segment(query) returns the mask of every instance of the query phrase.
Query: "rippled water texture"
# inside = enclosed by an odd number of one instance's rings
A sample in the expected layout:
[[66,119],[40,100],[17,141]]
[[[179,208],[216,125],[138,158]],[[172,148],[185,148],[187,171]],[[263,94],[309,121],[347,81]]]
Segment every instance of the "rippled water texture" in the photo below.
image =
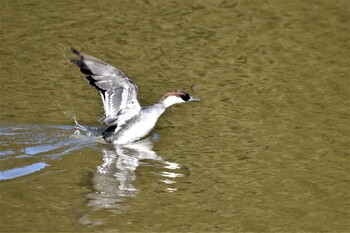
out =
[[[188,1],[12,1],[2,0],[1,4],[0,51],[0,118],[0,230],[10,232],[84,231],[127,232],[203,232],[349,232],[349,128],[350,4],[347,0],[321,1],[200,0]],[[99,94],[86,83],[77,68],[70,64],[68,49],[71,45],[115,65],[129,75],[139,86],[140,103],[146,105],[158,100],[167,90],[184,89],[203,101],[198,104],[187,104],[171,107],[162,117],[149,137],[129,147],[117,148],[103,143],[95,134],[100,128],[98,119],[103,113]],[[74,117],[84,126],[92,126],[88,130],[75,126]]]

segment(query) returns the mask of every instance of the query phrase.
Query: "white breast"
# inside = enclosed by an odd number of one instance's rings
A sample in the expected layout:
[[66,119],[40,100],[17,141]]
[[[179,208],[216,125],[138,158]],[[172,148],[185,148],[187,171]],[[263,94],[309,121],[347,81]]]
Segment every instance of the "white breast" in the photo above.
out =
[[126,130],[116,138],[113,142],[115,144],[127,144],[134,141],[138,140],[146,136],[154,127],[156,123],[157,119],[155,118],[147,118],[149,119],[144,119],[141,121],[135,123],[129,127],[128,126],[128,130]]

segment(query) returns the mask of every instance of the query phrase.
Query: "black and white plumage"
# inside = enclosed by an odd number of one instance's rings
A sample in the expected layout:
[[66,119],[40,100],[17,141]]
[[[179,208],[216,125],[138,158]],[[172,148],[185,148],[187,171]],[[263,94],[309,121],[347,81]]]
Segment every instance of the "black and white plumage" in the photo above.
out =
[[77,65],[85,76],[86,80],[100,92],[104,108],[104,114],[103,123],[109,126],[106,131],[102,133],[102,137],[109,143],[122,144],[126,144],[140,139],[148,134],[153,128],[161,114],[170,106],[177,103],[199,101],[199,99],[194,98],[184,91],[172,91],[167,93],[157,102],[149,106],[141,108],[138,99],[138,86],[125,74],[116,68],[101,60],[72,48],[72,52],[79,56],[75,59],[70,60]]

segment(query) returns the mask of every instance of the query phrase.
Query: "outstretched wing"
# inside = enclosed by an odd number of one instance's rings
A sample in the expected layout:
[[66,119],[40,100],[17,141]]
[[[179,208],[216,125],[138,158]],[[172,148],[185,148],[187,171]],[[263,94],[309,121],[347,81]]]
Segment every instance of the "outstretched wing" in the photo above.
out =
[[85,77],[89,84],[93,86],[100,91],[103,103],[105,113],[103,122],[107,125],[120,125],[135,115],[140,111],[141,107],[138,101],[137,96],[138,87],[136,85],[130,78],[121,71],[103,61],[72,48],[72,52],[78,55],[79,59],[72,59],[71,61],[80,67],[81,72],[86,75]]

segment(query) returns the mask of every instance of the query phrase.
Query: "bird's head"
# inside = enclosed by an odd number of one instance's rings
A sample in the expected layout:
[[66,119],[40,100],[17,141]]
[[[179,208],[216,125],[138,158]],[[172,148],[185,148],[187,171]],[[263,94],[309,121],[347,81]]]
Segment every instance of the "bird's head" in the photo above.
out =
[[163,104],[166,108],[172,105],[179,103],[192,102],[196,102],[200,101],[200,99],[190,96],[187,92],[179,90],[175,90],[177,91],[172,91],[168,92],[162,97],[160,102],[163,103]]

